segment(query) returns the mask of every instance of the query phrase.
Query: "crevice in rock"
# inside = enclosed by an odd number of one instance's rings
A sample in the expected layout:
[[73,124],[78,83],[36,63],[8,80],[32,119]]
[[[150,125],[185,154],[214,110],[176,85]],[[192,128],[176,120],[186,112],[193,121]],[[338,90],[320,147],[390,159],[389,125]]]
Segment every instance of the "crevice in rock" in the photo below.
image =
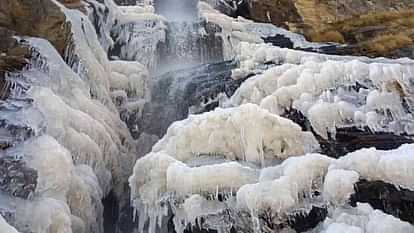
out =
[[401,135],[397,135],[392,133],[384,132],[373,132],[367,127],[362,128],[354,127],[345,127],[343,128],[337,128],[335,138],[330,138],[326,140],[316,135],[315,135],[319,142],[321,146],[323,153],[336,158],[346,155],[348,153],[364,148],[368,148],[373,147],[380,150],[389,150],[396,149],[402,145],[408,143],[413,143],[414,141],[413,139],[407,136]]
[[406,135],[399,135],[388,132],[374,132],[367,127],[362,127],[362,128],[353,126],[347,127],[336,128],[336,133],[334,137],[328,133],[328,139],[323,138],[315,132],[306,116],[296,109],[292,108],[285,112],[282,116],[291,120],[299,125],[305,131],[311,131],[320,144],[322,154],[325,154],[331,157],[336,158],[342,157],[348,153],[356,151],[360,149],[373,147],[380,150],[389,150],[396,149],[404,144],[410,143],[414,143],[414,139]]
[[102,201],[104,208],[103,216],[104,222],[104,233],[112,233],[117,232],[116,230],[118,217],[119,203],[117,199],[113,190],[102,200]]
[[312,206],[312,208],[309,213],[295,215],[289,218],[288,223],[289,226],[297,232],[299,233],[301,232],[305,232],[316,227],[320,222],[324,221],[327,216],[328,212],[327,207],[325,206],[320,207],[316,206]]
[[395,185],[381,181],[370,181],[362,179],[356,183],[354,187],[355,193],[351,195],[350,202],[352,206],[356,206],[357,202],[369,203],[374,209],[379,209],[386,213],[394,216],[410,223],[414,225],[414,191],[409,190],[401,187],[396,187]]

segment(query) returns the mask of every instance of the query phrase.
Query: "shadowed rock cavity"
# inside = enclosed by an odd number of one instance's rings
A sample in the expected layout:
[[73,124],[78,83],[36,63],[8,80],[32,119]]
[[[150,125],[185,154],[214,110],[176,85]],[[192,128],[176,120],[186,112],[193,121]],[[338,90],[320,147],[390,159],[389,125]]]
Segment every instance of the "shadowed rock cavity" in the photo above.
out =
[[324,139],[314,131],[308,119],[299,111],[293,108],[288,110],[287,110],[283,116],[291,120],[301,126],[303,130],[312,132],[320,144],[322,154],[325,154],[331,157],[336,158],[342,157],[348,153],[356,151],[360,149],[373,147],[380,150],[389,150],[396,149],[404,144],[410,143],[414,143],[414,139],[405,135],[398,135],[387,132],[374,132],[367,127],[347,127],[337,128],[336,131],[335,137],[328,134],[328,139]]
[[414,225],[414,191],[409,190],[401,187],[396,187],[395,185],[381,181],[376,181],[360,180],[354,185],[355,193],[351,195],[350,200],[351,205],[356,206],[357,202],[369,203],[374,209],[379,209],[386,213],[394,216],[410,223]]

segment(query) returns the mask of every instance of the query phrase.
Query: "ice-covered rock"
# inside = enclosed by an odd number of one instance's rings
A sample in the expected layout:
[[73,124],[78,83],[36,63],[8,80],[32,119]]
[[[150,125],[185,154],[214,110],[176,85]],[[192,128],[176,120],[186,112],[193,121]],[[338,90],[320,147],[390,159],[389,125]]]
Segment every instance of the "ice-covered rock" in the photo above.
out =
[[[305,133],[296,125],[288,120],[275,116],[255,105],[250,104],[230,109],[220,109],[199,115],[192,115],[186,120],[174,123],[169,129],[164,137],[153,148],[152,152],[137,161],[133,174],[130,178],[130,184],[132,192],[131,198],[140,217],[140,224],[145,224],[148,219],[153,232],[156,228],[156,222],[161,220],[166,213],[160,206],[160,202],[171,193],[181,198],[191,194],[222,194],[235,192],[245,184],[256,183],[258,179],[258,172],[254,169],[283,160],[289,157],[311,152],[318,148],[318,144],[311,134]],[[205,180],[207,174],[210,178]],[[253,122],[253,118],[258,120]],[[141,230],[145,229],[142,225]],[[319,173],[315,171],[315,175]]]
[[358,204],[357,208],[340,208],[334,211],[331,217],[326,220],[321,226],[322,228],[320,232],[322,233],[341,232],[364,233],[362,232],[371,233],[378,233],[399,232],[403,233],[408,232],[414,232],[414,226],[400,220],[392,216],[385,214],[381,211],[372,209],[372,207],[366,204]]
[[18,231],[13,227],[8,224],[0,214],[0,231],[3,233],[18,233]]
[[[13,187],[8,183],[4,190],[15,196],[21,196],[27,200],[14,198],[10,201],[13,205],[6,208],[15,213],[12,224],[20,231],[41,233],[48,232],[54,233],[91,232],[103,232],[103,210],[101,199],[112,190],[116,193],[121,207],[128,201],[121,198],[127,177],[131,171],[135,148],[134,143],[126,125],[122,122],[110,95],[112,70],[119,71],[120,67],[131,67],[123,73],[128,79],[116,88],[128,92],[131,96],[143,98],[145,94],[146,69],[139,65],[110,64],[107,55],[99,42],[92,24],[87,17],[78,11],[66,9],[56,1],[50,1],[58,7],[72,27],[71,40],[67,41],[66,51],[62,57],[50,43],[43,39],[24,37],[16,37],[18,46],[25,48],[27,65],[20,69],[7,71],[2,77],[10,84],[5,86],[7,94],[1,102],[1,110],[2,131],[9,141],[3,149],[0,156],[23,161],[26,166],[34,170],[34,186],[31,194],[29,186],[21,192],[19,185],[26,185],[27,179],[23,184],[10,173],[13,169],[6,169],[6,176],[15,180],[16,184],[15,190],[7,190]],[[17,170],[15,175],[24,174]],[[141,73],[134,74],[138,69]]]
[[[238,160],[258,163],[263,165],[266,160],[285,159],[290,156],[299,155],[313,151],[317,148],[317,143],[311,134],[302,132],[301,128],[289,120],[275,116],[253,104],[247,104],[237,108],[223,109],[218,109],[214,111],[199,115],[192,115],[186,120],[174,123],[168,130],[166,136],[162,139],[154,146],[153,151],[165,151],[169,154],[173,155],[181,161],[187,161],[195,156],[204,154],[221,155],[225,156],[228,160]],[[193,140],[186,140],[191,137]],[[251,119],[255,119],[254,123]]]
[[[336,128],[348,126],[355,126],[360,127],[367,126],[374,131],[391,132],[397,134],[411,134],[412,121],[410,112],[412,108],[412,98],[408,91],[413,87],[409,78],[414,75],[413,64],[409,61],[373,60],[312,54],[305,56],[306,52],[278,49],[278,51],[266,50],[258,46],[252,46],[258,49],[254,57],[247,53],[241,53],[242,67],[248,70],[252,67],[258,67],[258,64],[273,60],[276,64],[285,63],[267,70],[263,73],[251,78],[242,85],[226,104],[236,106],[245,103],[256,103],[276,114],[283,115],[287,113],[292,109],[296,109],[306,116],[316,133],[326,139],[331,136],[335,136]],[[240,44],[242,50],[248,44]],[[244,56],[251,57],[243,61]],[[314,60],[310,57],[314,55]]]
[[[361,178],[374,181],[379,180],[387,182],[407,189],[414,190],[414,185],[413,181],[414,175],[411,168],[413,166],[414,160],[412,155],[413,151],[413,144],[410,144],[402,146],[396,150],[384,151],[377,150],[373,148],[360,150],[349,154],[339,159],[329,168],[333,171],[340,169],[350,171],[355,171]],[[352,179],[352,176],[348,177]]]

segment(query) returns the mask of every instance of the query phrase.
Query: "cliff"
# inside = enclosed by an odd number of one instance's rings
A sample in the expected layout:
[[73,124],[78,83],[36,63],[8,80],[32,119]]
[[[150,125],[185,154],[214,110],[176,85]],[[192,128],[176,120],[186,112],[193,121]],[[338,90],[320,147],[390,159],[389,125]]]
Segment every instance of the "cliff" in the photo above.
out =
[[261,22],[271,23],[275,25],[284,27],[292,31],[304,34],[309,40],[317,42],[332,42],[345,43],[349,45],[348,54],[375,56],[400,57],[405,56],[413,57],[414,33],[414,2],[409,0],[396,1],[384,0],[365,1],[353,0],[264,0],[260,1],[248,1],[248,4],[243,5],[246,9],[238,11],[240,15]]

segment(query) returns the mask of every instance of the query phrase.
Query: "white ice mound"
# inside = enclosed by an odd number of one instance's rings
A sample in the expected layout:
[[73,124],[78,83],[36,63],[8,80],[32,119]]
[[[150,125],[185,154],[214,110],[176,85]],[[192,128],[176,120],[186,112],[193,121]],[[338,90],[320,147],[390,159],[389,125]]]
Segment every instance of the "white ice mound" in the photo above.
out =
[[17,220],[17,224],[22,232],[34,232],[43,233],[47,232],[62,233],[73,233],[72,228],[71,215],[70,210],[66,203],[62,201],[50,198],[38,198],[31,201],[22,200],[17,203],[17,207],[16,214],[18,216]]
[[[300,111],[310,122],[316,133],[325,138],[335,135],[337,127],[350,126],[366,126],[375,131],[392,132],[398,134],[413,134],[414,120],[410,112],[413,107],[414,100],[410,91],[413,87],[411,80],[414,76],[414,65],[408,63],[385,60],[379,60],[383,63],[373,60],[349,58],[340,58],[333,56],[315,55],[318,59],[306,61],[299,59],[295,61],[289,61],[289,54],[306,57],[301,52],[288,50],[273,54],[270,50],[264,50],[260,61],[279,60],[286,64],[268,69],[264,73],[251,78],[244,82],[241,86],[225,105],[236,106],[246,103],[255,103],[275,114],[283,115],[293,108]],[[259,58],[252,58],[252,60],[246,59],[247,63]],[[251,66],[256,67],[258,62],[253,62]],[[280,56],[276,60],[275,56]]]
[[11,226],[6,222],[2,216],[1,214],[0,217],[0,232],[5,233],[19,233],[15,228]]
[[[17,215],[14,226],[22,232],[47,232],[72,233],[72,227],[85,230],[79,232],[97,233],[103,231],[101,198],[113,188],[116,195],[121,196],[124,184],[132,169],[134,143],[125,124],[121,120],[110,95],[111,67],[115,72],[122,64],[110,64],[98,40],[91,22],[80,12],[61,7],[71,25],[73,43],[69,44],[64,59],[47,40],[34,38],[25,38],[21,40],[30,48],[33,55],[29,66],[17,73],[9,74],[18,88],[13,88],[11,101],[29,99],[28,104],[20,106],[18,111],[1,112],[2,119],[24,126],[33,131],[32,137],[23,143],[18,143],[4,152],[11,156],[21,156],[28,166],[34,168],[38,175],[36,190],[29,200],[16,200]],[[141,69],[144,77],[146,71],[134,63],[134,69],[127,65],[132,70],[124,70],[129,79],[127,84],[118,87],[136,95],[141,95],[140,83],[134,83],[135,79],[131,77],[136,70]]]
[[[153,148],[152,152],[137,161],[135,166],[133,175],[130,177],[131,197],[140,216],[140,224],[144,224],[149,218],[150,230],[156,231],[156,223],[166,212],[165,208],[160,208],[160,203],[168,199],[171,195],[180,200],[185,200],[191,194],[207,196],[212,195],[217,198],[219,194],[230,195],[245,185],[259,182],[259,172],[258,168],[281,161],[293,156],[298,156],[315,150],[320,147],[311,133],[303,132],[299,126],[289,120],[274,115],[254,104],[247,104],[235,108],[221,109],[199,115],[191,115],[188,119],[172,124],[167,133]],[[286,164],[286,174],[290,173],[289,168],[295,166]],[[297,183],[308,182],[299,180],[306,177],[297,177]],[[177,230],[182,229],[177,225]],[[322,166],[327,168],[327,164]],[[315,171],[315,175],[320,173]]]
[[30,166],[38,171],[38,183],[35,191],[35,195],[45,197],[58,199],[66,202],[66,195],[69,190],[70,186],[73,167],[72,157],[69,151],[61,145],[53,138],[49,136],[42,136],[32,141],[27,142],[23,146],[23,150],[24,158],[29,165]]
[[147,69],[141,64],[137,62],[124,61],[118,60],[120,61],[111,61],[111,71],[110,84],[111,90],[122,90],[126,92],[129,97],[143,98],[144,99],[149,98],[149,74]]
[[339,208],[332,212],[332,216],[328,218],[322,223],[318,232],[325,233],[392,233],[408,233],[414,232],[414,226],[390,215],[388,215],[379,210],[375,210],[367,204],[358,203],[357,208]]
[[[196,123],[194,127],[203,127],[205,123],[193,119],[207,119],[206,116],[231,112],[236,115],[244,108],[258,108],[254,105],[242,105],[242,106],[191,117],[191,120],[176,123],[171,129],[180,125],[181,129],[166,135],[159,144],[153,148],[153,152],[138,160],[134,169],[134,174],[130,178],[130,185],[132,189],[132,199],[142,222],[149,222],[149,232],[157,232],[163,217],[167,215],[170,207],[174,216],[175,231],[182,232],[189,226],[199,226],[202,221],[203,226],[221,232],[226,232],[235,224],[239,227],[240,221],[249,225],[248,229],[263,233],[263,216],[272,216],[272,223],[283,223],[297,214],[307,214],[314,206],[329,207],[328,219],[312,232],[389,232],[388,224],[394,226],[397,232],[412,232],[413,226],[394,217],[385,214],[366,205],[360,205],[355,210],[347,205],[350,197],[355,191],[354,185],[361,179],[372,181],[380,180],[401,187],[413,190],[414,173],[411,171],[414,166],[412,157],[413,145],[405,145],[393,151],[381,151],[373,149],[363,149],[349,154],[337,160],[320,154],[308,154],[301,156],[273,157],[274,160],[284,160],[280,165],[265,167],[255,166],[251,162],[257,161],[243,162],[246,157],[226,157],[226,153],[219,157],[218,152],[210,154],[204,150],[202,154],[193,153],[192,157],[181,150],[180,141],[204,140],[204,148],[209,148],[210,141],[196,137],[200,134],[187,134],[184,125]],[[224,126],[220,128],[209,127],[211,133],[222,129],[229,130]],[[169,140],[178,146],[169,151]],[[145,230],[144,224],[139,230]],[[182,135],[188,140],[180,139]],[[228,141],[226,137],[221,141]],[[190,144],[184,148],[191,148]],[[256,117],[261,115],[256,112]],[[378,220],[382,223],[375,224]],[[265,121],[261,119],[257,123]]]
[[237,193],[237,203],[239,208],[247,210],[256,216],[264,211],[269,211],[278,216],[282,216],[289,213],[290,211],[297,210],[298,206],[303,204],[304,197],[312,198],[312,192],[321,190],[324,177],[333,159],[319,154],[308,154],[308,155],[297,157],[292,157],[286,160],[279,166],[262,169],[259,183],[246,185],[239,189]]
[[310,61],[317,62],[322,62],[330,60],[333,61],[344,61],[359,60],[365,63],[379,63],[390,64],[413,65],[414,61],[407,58],[394,59],[378,58],[372,59],[365,57],[347,56],[329,55],[317,53],[278,47],[270,44],[258,43],[248,43],[248,41],[242,41],[234,48],[236,55],[236,59],[240,61],[240,70],[247,72],[262,72],[265,64],[283,64],[287,63],[294,64],[303,64]]
[[285,159],[291,156],[304,154],[315,150],[318,144],[311,133],[303,132],[299,126],[287,119],[276,116],[263,109],[253,104],[247,104],[236,108],[224,109],[220,109],[200,115],[191,115],[188,119],[172,124],[168,130],[166,136],[161,139],[153,148],[153,152],[163,151],[181,161],[185,162],[197,156],[206,154],[211,155],[220,155],[229,160],[238,160],[258,163],[262,163],[266,160]]
[[[332,176],[334,177],[340,175],[344,177],[342,173],[337,170],[343,170],[357,173],[361,178],[372,181],[379,180],[393,184],[407,189],[414,190],[414,172],[412,168],[414,167],[414,144],[406,144],[395,150],[385,151],[373,149],[375,148],[364,149],[351,153],[335,161],[329,169],[328,177]],[[354,175],[348,175],[350,180],[356,180]],[[340,179],[335,179],[340,183]]]

